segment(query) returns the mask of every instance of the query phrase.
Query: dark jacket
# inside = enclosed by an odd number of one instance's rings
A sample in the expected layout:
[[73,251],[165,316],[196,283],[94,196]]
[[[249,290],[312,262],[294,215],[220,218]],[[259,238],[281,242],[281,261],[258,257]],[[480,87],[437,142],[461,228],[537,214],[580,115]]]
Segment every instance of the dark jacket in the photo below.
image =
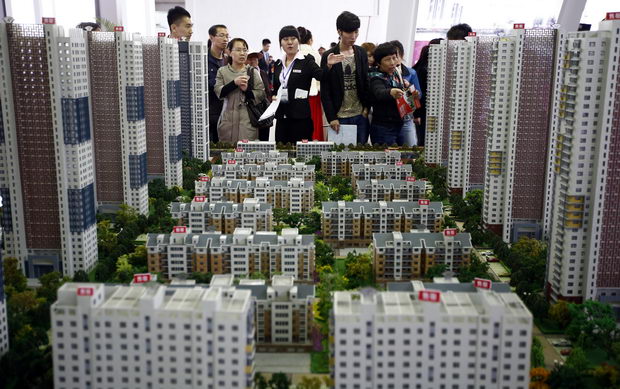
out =
[[265,88],[265,94],[268,101],[271,102],[272,98],[272,94],[271,92],[269,78],[268,73],[260,69],[260,73],[263,84]]
[[417,73],[422,93],[421,102],[422,107],[414,111],[414,117],[421,118],[426,116],[426,106],[427,84],[427,79],[428,73],[427,62],[418,61],[413,68]]
[[259,68],[267,73],[269,73],[269,65],[267,61],[265,60],[264,56],[264,52],[261,50],[259,53]]
[[[313,56],[305,56],[303,60],[296,60],[290,73],[287,84],[288,94],[288,103],[280,103],[275,117],[280,120],[285,114],[287,118],[300,119],[310,118],[311,116],[308,98],[302,99],[295,99],[295,90],[300,89],[309,93],[312,79],[322,80],[324,72],[315,62]],[[276,96],[281,84],[279,78],[283,68],[283,63],[279,60],[276,65],[274,73],[274,89],[273,94]]]
[[387,73],[380,72],[377,68],[372,68],[369,73],[370,81],[370,91],[369,95],[372,108],[373,108],[372,123],[387,125],[394,125],[403,123],[397,108],[396,101],[390,94],[391,88],[403,88],[401,83],[393,84]]
[[[324,52],[321,59],[321,66],[327,73],[323,81],[321,81],[321,100],[326,117],[329,122],[337,119],[337,114],[341,107],[344,99],[344,79],[343,68],[341,63],[334,65],[331,69],[327,70],[327,58],[331,53],[340,54],[339,44],[334,47]],[[368,59],[366,51],[362,47],[354,45],[355,66],[356,70],[356,82],[358,98],[364,108],[368,108],[370,105],[368,99],[368,90],[369,86],[368,73]]]
[[212,56],[210,50],[208,52],[208,78],[209,108],[209,121],[217,121],[221,113],[223,106],[223,102],[215,93],[214,88],[216,80],[217,73],[220,67],[225,65],[225,59],[220,60]]

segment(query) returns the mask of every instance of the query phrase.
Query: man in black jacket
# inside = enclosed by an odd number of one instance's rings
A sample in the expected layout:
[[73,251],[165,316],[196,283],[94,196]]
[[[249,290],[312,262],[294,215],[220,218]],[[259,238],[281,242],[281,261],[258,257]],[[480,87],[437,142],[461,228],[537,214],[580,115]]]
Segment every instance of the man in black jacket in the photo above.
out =
[[357,144],[364,144],[368,142],[369,132],[368,111],[369,107],[368,98],[368,62],[366,50],[354,44],[359,34],[360,20],[355,14],[345,11],[338,16],[336,23],[337,31],[340,37],[340,43],[322,54],[321,65],[322,69],[328,69],[327,58],[330,54],[343,54],[344,58],[341,63],[333,65],[321,82],[321,100],[326,117],[332,129],[338,132],[342,124],[357,125]]
[[221,24],[210,26],[208,31],[209,35],[208,70],[209,113],[209,127],[210,141],[214,143],[218,143],[219,139],[217,128],[219,117],[223,107],[223,103],[215,93],[214,88],[216,80],[216,76],[219,68],[226,65],[226,57],[224,51],[227,45],[229,38],[227,27]]

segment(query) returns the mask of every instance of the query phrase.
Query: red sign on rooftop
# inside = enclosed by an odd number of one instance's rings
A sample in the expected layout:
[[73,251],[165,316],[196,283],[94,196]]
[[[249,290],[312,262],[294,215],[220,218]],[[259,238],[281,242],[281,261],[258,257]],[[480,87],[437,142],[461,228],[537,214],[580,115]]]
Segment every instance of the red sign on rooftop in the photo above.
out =
[[517,23],[513,24],[513,29],[525,29],[525,24],[523,23]]
[[435,303],[440,302],[441,296],[441,292],[437,291],[429,290],[420,290],[418,293],[418,299],[422,301],[433,302]]
[[94,288],[92,287],[78,287],[77,290],[77,295],[80,296],[92,296],[94,293]]
[[185,226],[174,226],[173,229],[173,233],[187,233],[187,227]]
[[208,182],[210,181],[210,177],[206,176],[201,176],[199,179],[199,181],[204,182]]
[[193,200],[195,202],[205,202],[206,198],[206,196],[202,195],[198,195],[200,196],[195,196]]
[[620,20],[620,12],[608,12],[607,11],[605,20]]
[[445,229],[444,232],[444,236],[448,237],[452,237],[456,236],[457,232],[457,230],[455,229]]
[[403,164],[403,162],[402,161],[398,161],[397,163],[396,161],[396,166],[402,166]]
[[244,149],[242,147],[238,147],[234,150],[237,152],[244,152]]
[[152,278],[151,274],[149,273],[142,273],[138,274],[135,274],[133,278],[133,282],[136,283],[141,283],[150,282]]
[[416,180],[416,178],[411,176],[407,177],[406,176],[406,181],[409,182],[415,182]]
[[158,32],[158,37],[166,37],[166,33],[164,32]]
[[474,287],[484,289],[491,289],[492,283],[492,281],[487,279],[477,278],[475,278],[473,282],[474,286]]
[[241,142],[244,143],[249,143],[249,140],[247,139],[242,139]]
[[236,160],[232,159],[230,159],[226,162],[229,164],[236,164]]
[[419,205],[426,206],[430,205],[430,200],[428,199],[419,199],[418,202]]
[[308,143],[308,139],[302,139],[302,143]]
[[478,34],[475,32],[470,32],[469,31],[468,36],[475,36]]
[[115,26],[114,29],[115,32],[122,32],[124,31],[124,27],[122,26]]
[[55,19],[54,17],[42,17],[42,24],[56,24]]

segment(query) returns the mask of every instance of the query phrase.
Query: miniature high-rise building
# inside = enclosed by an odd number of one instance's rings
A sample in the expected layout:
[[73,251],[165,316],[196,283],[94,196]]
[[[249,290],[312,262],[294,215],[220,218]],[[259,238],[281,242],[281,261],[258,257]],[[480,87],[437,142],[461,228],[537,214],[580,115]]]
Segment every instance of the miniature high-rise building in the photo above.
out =
[[142,46],[139,34],[135,34],[133,38],[119,26],[115,32],[89,32],[90,81],[92,89],[97,91],[92,98],[92,108],[95,149],[95,158],[97,189],[97,201],[100,206],[115,206],[124,203],[136,209],[139,213],[146,214],[148,210],[146,136],[144,106],[144,88]]
[[191,128],[192,150],[192,156],[202,161],[208,161],[210,157],[208,107],[208,71],[207,67],[208,61],[208,49],[207,45],[201,42],[189,42],[190,75],[191,105]]
[[147,175],[149,180],[153,178],[165,178],[166,162],[164,147],[164,125],[163,112],[164,108],[162,90],[162,72],[159,42],[159,38],[155,37],[143,37],[142,43],[143,51],[143,60],[144,82],[145,98],[144,103],[147,151]]
[[334,146],[334,142],[324,141],[317,141],[315,140],[311,141],[305,140],[297,141],[296,146],[296,157],[298,161],[307,161],[315,156],[321,156],[321,153],[325,151],[330,151]]
[[65,283],[58,291],[58,300],[51,306],[51,336],[53,347],[54,388],[78,388],[132,387],[149,388],[173,387],[178,388],[250,388],[253,384],[255,344],[254,312],[250,290],[236,290],[229,294],[218,288],[164,286],[155,282],[139,283],[141,279],[149,279],[150,275],[135,275],[133,285],[106,285],[98,283]]
[[[448,42],[444,40],[437,44],[430,45],[429,52],[428,75],[428,83],[426,101],[427,116],[426,123],[425,152],[425,162],[429,164],[439,165],[444,161],[443,148],[443,144],[447,142],[449,134],[444,132],[444,127],[447,131],[447,126],[444,126],[444,104],[448,100],[446,94],[446,58]],[[447,148],[445,158],[447,160]]]
[[523,25],[516,25],[510,35],[500,38],[493,44],[492,91],[487,136],[487,159],[484,192],[483,219],[487,226],[506,241],[517,241],[522,235],[540,239],[542,229],[543,211],[549,131],[556,37],[557,30],[551,29],[523,29]]
[[549,236],[547,278],[547,292],[551,299],[578,302],[590,299],[616,303],[620,300],[620,267],[618,235],[620,231],[620,174],[620,65],[618,58],[620,31],[620,13],[608,13],[607,19],[600,23],[598,31],[572,32],[561,35],[556,69],[557,73],[553,103],[552,138],[550,142],[551,153],[549,160],[550,175],[547,184],[547,202],[545,210],[545,233]]
[[[4,284],[3,267],[2,256],[0,252],[0,358],[8,351],[9,345],[9,335],[8,328],[7,313],[6,296],[4,290]],[[0,198],[0,202],[2,201]]]
[[182,151],[188,154],[188,156],[193,157],[192,136],[192,126],[191,121],[192,109],[191,86],[191,62],[189,54],[189,42],[185,41],[178,41],[178,51],[180,82],[180,91],[181,119],[182,147]]
[[334,293],[330,347],[334,360],[331,373],[336,388],[352,389],[359,388],[388,388],[411,389],[434,388],[488,388],[527,389],[529,385],[530,358],[533,318],[524,303],[505,285],[491,285],[489,280],[476,280],[479,287],[469,284],[411,282],[409,288],[398,287],[400,291],[377,292],[371,289],[356,291],[338,291]]
[[[82,30],[71,30],[66,37],[62,28],[53,24],[35,25],[0,24],[0,78],[3,83],[0,89],[0,157],[3,166],[0,170],[0,193],[4,203],[2,221],[5,248],[4,255],[17,258],[27,277],[36,278],[49,271],[59,271],[71,277],[79,270],[90,271],[95,265],[97,254],[95,207],[95,186],[89,105],[90,92],[85,40]],[[44,18],[46,23],[54,23],[52,18]]]

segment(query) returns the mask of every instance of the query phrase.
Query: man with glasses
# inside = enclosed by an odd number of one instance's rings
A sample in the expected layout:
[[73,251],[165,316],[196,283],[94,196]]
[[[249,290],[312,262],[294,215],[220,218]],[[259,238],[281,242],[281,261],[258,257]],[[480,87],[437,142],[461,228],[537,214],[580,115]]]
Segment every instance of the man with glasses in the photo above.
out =
[[[353,125],[357,126],[357,144],[364,144],[368,143],[369,131],[368,113],[369,105],[367,98],[369,85],[368,76],[368,60],[366,50],[354,44],[359,34],[360,20],[355,14],[345,11],[338,16],[336,23],[337,31],[340,38],[340,42],[322,55],[321,66],[328,74],[321,82],[321,100],[327,120],[334,131],[339,132],[341,124]],[[344,58],[341,63],[336,64],[329,69],[327,65],[327,57],[331,54],[343,54]]]
[[218,69],[226,64],[226,59],[224,53],[229,40],[229,34],[225,25],[219,24],[210,27],[208,31],[209,35],[208,69],[209,111],[209,128],[210,140],[215,143],[219,142],[219,139],[217,130],[218,120],[223,107],[223,101],[219,99],[214,90]]
[[191,39],[192,33],[193,24],[191,20],[191,16],[189,12],[182,7],[177,6],[168,10],[167,18],[170,30],[170,37],[173,38],[184,41],[188,41]]

